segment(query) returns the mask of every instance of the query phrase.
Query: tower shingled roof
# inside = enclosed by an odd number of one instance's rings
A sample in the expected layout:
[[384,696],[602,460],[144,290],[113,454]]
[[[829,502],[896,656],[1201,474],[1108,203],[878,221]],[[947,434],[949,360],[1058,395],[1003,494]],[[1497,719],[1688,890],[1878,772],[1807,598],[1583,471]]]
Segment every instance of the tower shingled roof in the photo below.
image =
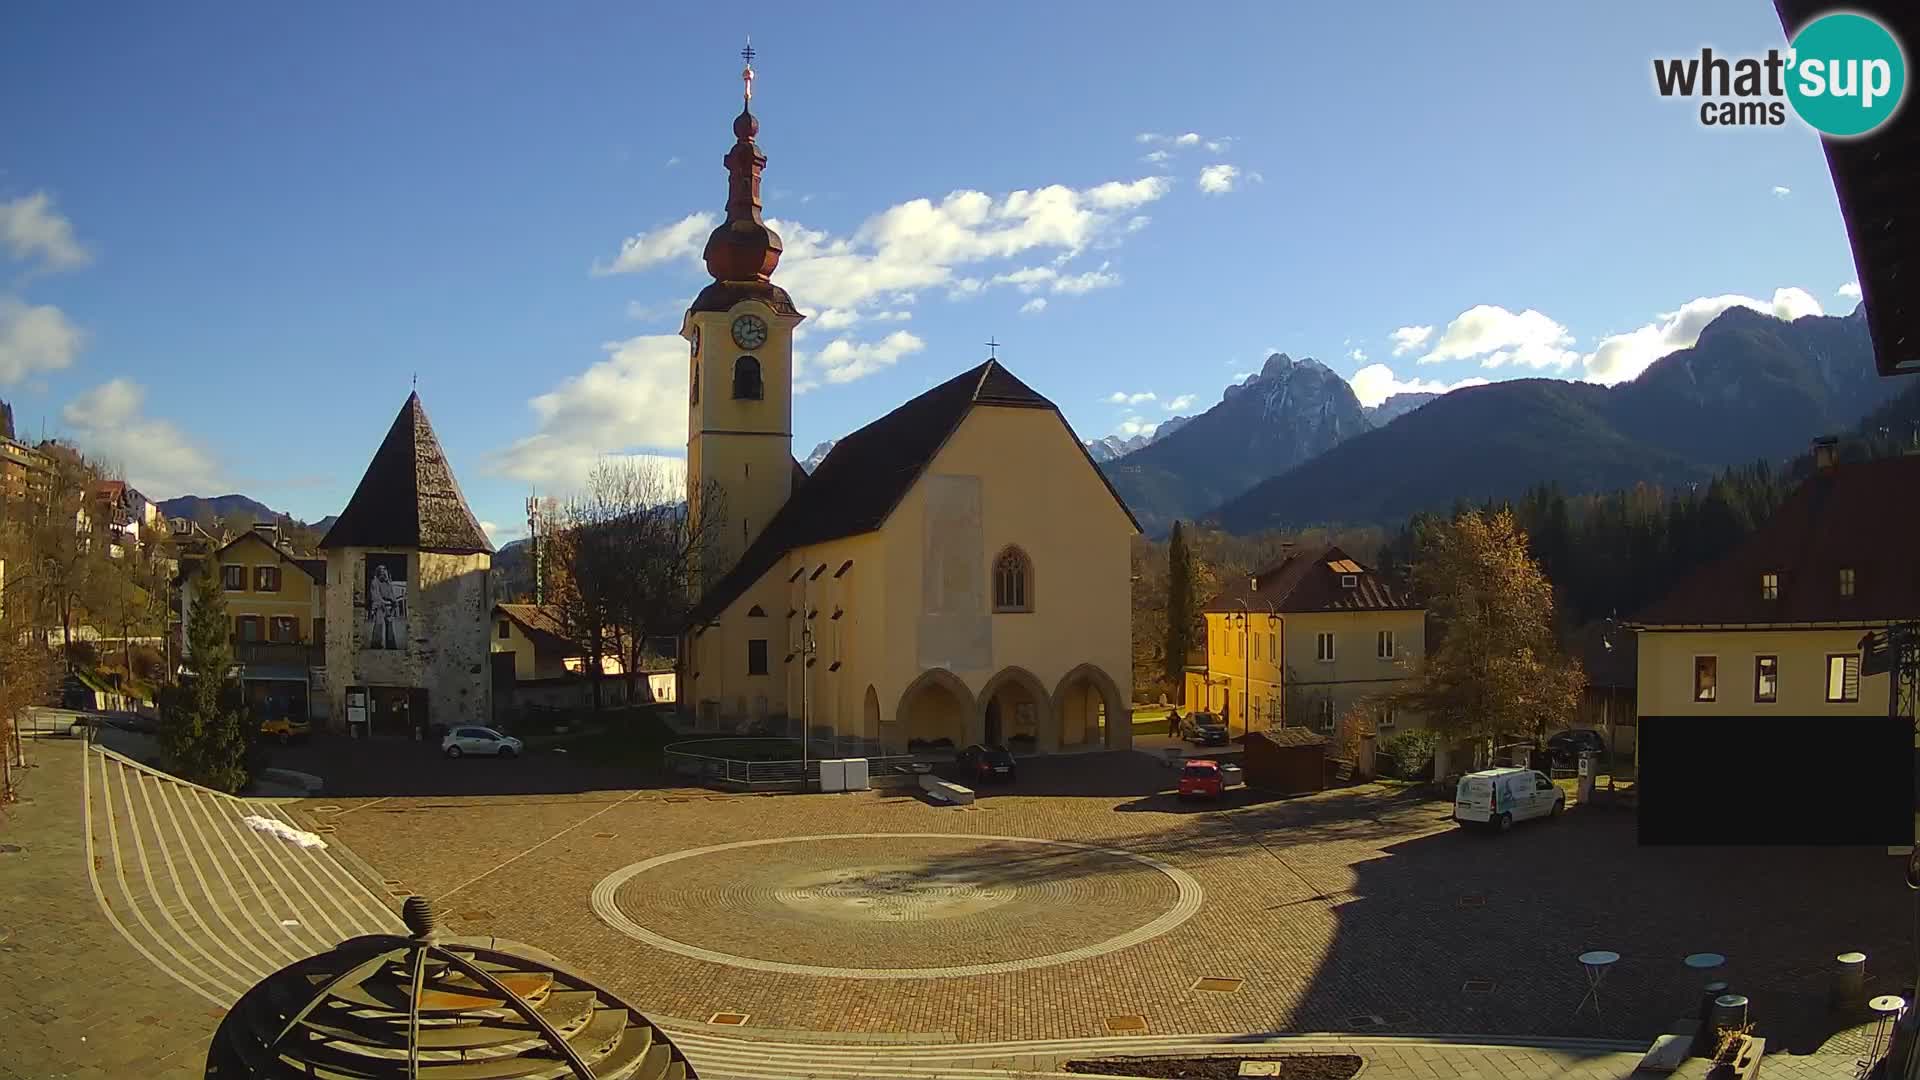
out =
[[417,393],[411,393],[375,454],[347,506],[320,544],[322,550],[353,546],[407,548],[450,554],[492,553],[494,549],[463,496]]

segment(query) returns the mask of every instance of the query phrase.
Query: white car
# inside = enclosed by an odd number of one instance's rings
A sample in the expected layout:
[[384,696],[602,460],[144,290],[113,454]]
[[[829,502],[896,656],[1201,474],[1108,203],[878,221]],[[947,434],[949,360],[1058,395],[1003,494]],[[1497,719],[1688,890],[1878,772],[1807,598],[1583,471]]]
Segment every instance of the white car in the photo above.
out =
[[1462,777],[1457,786],[1453,818],[1457,824],[1489,826],[1505,833],[1516,822],[1532,818],[1556,816],[1565,809],[1565,793],[1544,774],[1537,771],[1517,768],[1500,768],[1475,773]]
[[523,744],[520,740],[483,727],[458,727],[449,731],[442,741],[442,751],[447,757],[456,758],[470,754],[511,758],[523,751]]

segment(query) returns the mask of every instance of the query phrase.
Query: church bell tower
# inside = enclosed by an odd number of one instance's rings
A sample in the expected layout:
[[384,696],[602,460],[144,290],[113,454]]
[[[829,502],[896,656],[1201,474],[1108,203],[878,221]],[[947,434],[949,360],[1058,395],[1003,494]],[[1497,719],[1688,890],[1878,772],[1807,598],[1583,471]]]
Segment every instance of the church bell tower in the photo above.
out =
[[703,254],[712,279],[686,311],[681,334],[689,343],[688,505],[694,517],[717,516],[700,577],[728,571],[790,497],[793,483],[792,430],[793,332],[803,318],[786,292],[770,280],[782,254],[782,239],[762,221],[761,178],[767,159],[754,141],[760,125],[751,111],[753,49],[743,49],[744,106],[732,125],[736,141],[723,160],[730,180],[725,220],[710,234]]

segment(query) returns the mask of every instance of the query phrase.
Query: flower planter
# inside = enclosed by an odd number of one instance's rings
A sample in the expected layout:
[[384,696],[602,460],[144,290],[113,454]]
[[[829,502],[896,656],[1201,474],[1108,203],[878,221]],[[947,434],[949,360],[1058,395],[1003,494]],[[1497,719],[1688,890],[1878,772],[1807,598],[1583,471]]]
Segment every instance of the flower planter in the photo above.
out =
[[1731,1061],[1710,1063],[1705,1076],[1710,1080],[1748,1080],[1759,1075],[1760,1063],[1764,1053],[1765,1039],[1748,1036],[1742,1038],[1739,1049]]

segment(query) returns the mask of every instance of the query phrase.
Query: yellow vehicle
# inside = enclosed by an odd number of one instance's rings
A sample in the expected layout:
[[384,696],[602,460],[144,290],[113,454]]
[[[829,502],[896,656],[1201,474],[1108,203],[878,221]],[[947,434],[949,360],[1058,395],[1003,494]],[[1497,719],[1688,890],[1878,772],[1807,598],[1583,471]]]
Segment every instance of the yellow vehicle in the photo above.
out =
[[283,743],[289,742],[295,738],[303,738],[310,734],[311,726],[307,720],[288,717],[275,717],[262,722],[261,734],[266,737],[276,738]]

